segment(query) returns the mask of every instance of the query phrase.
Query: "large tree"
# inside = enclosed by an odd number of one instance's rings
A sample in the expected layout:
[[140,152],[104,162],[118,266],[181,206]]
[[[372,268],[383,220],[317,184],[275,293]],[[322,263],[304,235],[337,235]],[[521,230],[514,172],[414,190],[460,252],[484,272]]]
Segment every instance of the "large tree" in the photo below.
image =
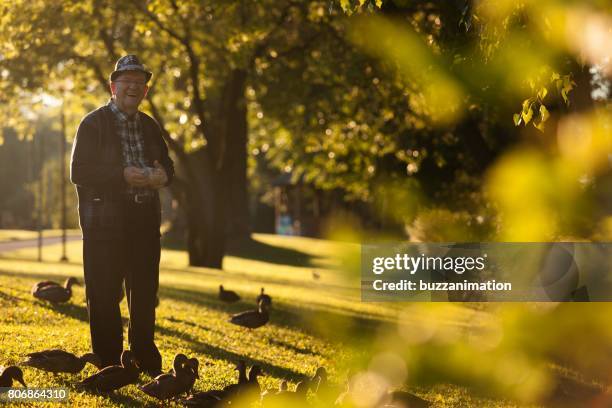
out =
[[149,110],[163,128],[165,139],[177,160],[178,176],[172,190],[187,215],[187,240],[190,264],[221,268],[227,237],[234,239],[248,235],[248,223],[246,188],[246,148],[248,128],[246,92],[258,79],[257,73],[274,59],[300,58],[300,51],[309,48],[321,34],[332,30],[326,2],[274,1],[253,2],[231,1],[213,3],[167,0],[143,1],[94,0],[86,1],[62,0],[51,4],[37,0],[5,3],[0,32],[0,67],[6,102],[16,104],[24,89],[33,93],[58,91],[58,79],[70,78],[75,85],[72,92],[88,109],[94,107],[92,95],[99,97],[108,91],[107,76],[117,58],[124,53],[137,53],[155,74],[147,101]]

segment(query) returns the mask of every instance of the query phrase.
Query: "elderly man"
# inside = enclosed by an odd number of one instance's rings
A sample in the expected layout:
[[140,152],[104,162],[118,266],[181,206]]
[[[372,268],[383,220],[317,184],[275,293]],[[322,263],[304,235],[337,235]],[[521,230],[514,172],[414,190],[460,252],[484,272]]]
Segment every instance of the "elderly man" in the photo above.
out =
[[123,345],[123,332],[119,304],[121,285],[125,282],[130,318],[128,335],[130,348],[135,354],[140,368],[151,375],[159,374],[161,367],[161,356],[154,342],[155,308],[159,277],[160,241],[160,204],[158,190],[170,182],[174,174],[174,168],[159,126],[155,120],[137,109],[148,91],[147,84],[152,75],[133,54],[119,59],[110,77],[111,100],[105,105],[87,114],[79,125],[73,146],[71,164],[71,180],[77,187],[79,217],[83,238],[83,259],[92,348],[105,365],[119,364]]

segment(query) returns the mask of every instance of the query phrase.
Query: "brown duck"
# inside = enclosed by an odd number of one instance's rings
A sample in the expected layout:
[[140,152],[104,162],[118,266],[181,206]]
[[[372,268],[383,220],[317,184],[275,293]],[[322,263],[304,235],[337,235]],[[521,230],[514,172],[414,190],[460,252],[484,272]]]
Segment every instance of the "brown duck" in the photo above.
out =
[[177,354],[174,359],[173,364],[173,372],[160,375],[145,385],[138,386],[139,389],[148,395],[162,401],[168,399],[176,397],[185,392],[189,389],[192,378],[194,374],[188,358],[183,354]]
[[197,358],[189,358],[182,366],[187,369],[189,373],[189,375],[184,385],[185,389],[179,394],[186,392],[191,392],[196,380],[200,378],[198,373],[199,367],[199,362]]
[[257,365],[253,365],[249,371],[247,383],[243,386],[241,388],[239,393],[240,397],[240,401],[246,406],[251,406],[252,403],[260,400],[261,396],[261,389],[260,385],[258,381],[258,376],[262,374],[261,367]]
[[261,368],[257,365],[252,366],[247,377],[246,372],[246,365],[244,361],[240,360],[237,365],[237,369],[239,372],[239,377],[238,384],[232,384],[224,388],[221,394],[216,394],[224,401],[231,403],[237,398],[246,406],[255,401],[260,399],[261,388],[258,381],[258,377],[261,373]]
[[267,306],[270,307],[272,303],[272,298],[268,295],[264,293],[264,289],[262,286],[260,294],[257,296],[256,301],[257,304],[262,303]]
[[27,354],[27,359],[20,365],[28,366],[54,373],[79,373],[84,367],[87,361],[99,369],[102,369],[100,358],[95,354],[91,353],[87,353],[79,357],[71,353],[56,349]]
[[116,390],[130,384],[135,384],[138,380],[139,374],[139,370],[135,363],[133,353],[128,350],[124,350],[121,355],[121,365],[108,366],[77,384],[79,387],[93,391],[104,392],[108,392]]
[[346,387],[337,386],[329,382],[327,370],[323,367],[318,367],[314,376],[310,381],[310,386],[319,401],[325,404],[332,405],[342,393],[346,391]]
[[231,317],[230,322],[234,324],[252,329],[258,328],[266,324],[269,320],[269,315],[268,308],[270,307],[265,305],[264,302],[260,302],[257,310],[251,310],[236,314]]
[[78,283],[77,279],[73,277],[69,277],[65,282],[64,286],[52,281],[43,281],[35,284],[32,289],[32,294],[34,297],[54,303],[62,303],[66,302],[71,298],[72,292],[71,286]]
[[23,372],[19,367],[15,366],[9,366],[5,368],[0,367],[0,387],[11,387],[13,383],[13,380],[17,381],[27,388],[27,386],[23,378]]
[[235,396],[239,394],[242,388],[248,384],[248,380],[246,372],[246,364],[244,360],[239,360],[235,368],[238,372],[238,383],[228,385],[222,390],[218,390],[208,391],[224,400],[231,400]]
[[219,299],[224,302],[229,303],[233,303],[238,301],[241,299],[239,295],[235,292],[230,290],[225,290],[222,284],[219,287]]

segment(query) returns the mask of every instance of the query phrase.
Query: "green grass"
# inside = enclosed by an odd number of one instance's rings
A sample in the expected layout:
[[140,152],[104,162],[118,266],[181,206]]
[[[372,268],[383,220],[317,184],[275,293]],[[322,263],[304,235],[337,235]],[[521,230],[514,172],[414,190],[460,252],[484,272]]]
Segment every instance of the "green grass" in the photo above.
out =
[[[156,342],[163,356],[164,369],[168,369],[175,353],[182,352],[199,359],[201,367],[196,389],[203,390],[222,387],[237,380],[233,365],[240,358],[251,364],[260,364],[265,373],[261,381],[262,388],[277,388],[283,378],[293,384],[313,374],[317,366],[327,366],[334,381],[341,382],[346,373],[345,368],[368,358],[370,345],[377,342],[381,333],[393,327],[403,306],[397,303],[379,304],[359,302],[358,279],[349,279],[339,271],[342,261],[338,255],[359,249],[355,245],[303,238],[287,238],[256,234],[251,246],[226,258],[223,270],[187,267],[187,253],[177,250],[164,250],[162,254],[160,280],[160,306],[157,310]],[[62,280],[70,275],[82,278],[81,241],[68,244],[69,263],[59,263],[60,245],[44,247],[43,263],[35,262],[36,249],[25,249],[3,254],[0,260],[0,365],[15,364],[22,360],[26,353],[51,348],[61,348],[80,354],[89,350],[89,335],[83,287],[76,286],[71,302],[65,305],[52,306],[32,298],[29,293],[32,283],[45,279]],[[83,373],[58,377],[29,368],[24,369],[26,381],[30,387],[65,386],[71,390],[70,402],[74,406],[154,406],[156,402],[131,385],[111,395],[100,396],[76,391],[71,385],[95,371],[89,364]],[[454,407],[463,406],[498,407],[515,406],[506,402],[475,397],[464,388],[448,385],[411,388],[412,391],[432,402],[435,407]],[[274,297],[270,324],[253,331],[231,325],[227,320],[231,314],[254,307],[254,300],[262,286]],[[481,311],[449,304],[445,306],[453,317],[439,324],[466,329],[478,324]],[[232,305],[221,304],[216,298],[220,283],[240,294],[244,300]],[[311,275],[315,269],[322,277],[316,281]],[[127,317],[126,306],[122,304],[122,314]]]
[[[0,242],[23,240],[36,239],[38,236],[38,231],[28,230],[18,230],[0,229]],[[58,237],[62,235],[62,229],[54,229],[52,230],[44,230],[43,235],[46,237]],[[80,230],[67,230],[68,235],[80,234]]]

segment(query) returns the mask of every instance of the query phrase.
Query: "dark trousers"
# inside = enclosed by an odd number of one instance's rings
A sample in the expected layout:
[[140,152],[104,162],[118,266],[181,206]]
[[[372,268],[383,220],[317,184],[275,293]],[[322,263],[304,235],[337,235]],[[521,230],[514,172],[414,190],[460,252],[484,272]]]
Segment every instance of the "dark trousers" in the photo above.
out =
[[111,240],[104,240],[85,238],[83,244],[83,255],[85,282],[93,352],[100,357],[104,365],[119,364],[123,345],[123,329],[119,303],[122,284],[125,280],[125,285],[130,317],[128,335],[130,348],[134,353],[141,369],[155,371],[161,369],[161,356],[154,342],[155,314],[156,297],[159,283],[160,246],[157,207],[150,203],[139,204],[126,203],[126,225],[123,235]]

